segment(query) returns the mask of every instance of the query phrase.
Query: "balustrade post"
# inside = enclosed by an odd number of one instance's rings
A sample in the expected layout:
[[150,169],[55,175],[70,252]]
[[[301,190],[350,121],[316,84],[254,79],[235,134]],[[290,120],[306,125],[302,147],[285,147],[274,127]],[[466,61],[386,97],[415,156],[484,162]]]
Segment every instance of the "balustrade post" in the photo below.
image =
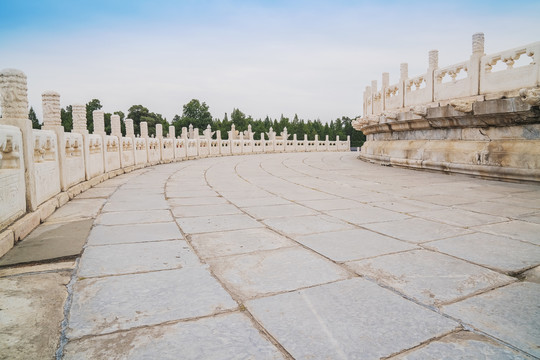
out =
[[3,112],[0,120],[0,124],[15,126],[21,130],[22,138],[22,155],[25,171],[26,211],[33,211],[37,209],[37,199],[35,187],[34,148],[33,139],[32,122],[28,118],[27,78],[22,71],[14,69],[5,69],[0,72],[0,102]]

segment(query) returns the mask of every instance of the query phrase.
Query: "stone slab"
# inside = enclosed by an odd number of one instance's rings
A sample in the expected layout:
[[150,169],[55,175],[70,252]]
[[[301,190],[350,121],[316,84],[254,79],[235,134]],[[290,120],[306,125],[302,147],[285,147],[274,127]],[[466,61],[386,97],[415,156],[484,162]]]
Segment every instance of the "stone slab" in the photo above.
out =
[[242,207],[260,206],[273,205],[278,205],[293,204],[289,201],[277,196],[268,196],[264,197],[254,197],[234,198],[229,200],[237,206]]
[[243,298],[248,298],[280,292],[295,290],[301,288],[343,279],[349,277],[350,273],[329,261],[301,247],[292,247],[249,254],[211,259],[207,260],[216,276],[231,290]]
[[390,201],[370,202],[371,205],[386,209],[403,213],[413,213],[421,211],[436,210],[442,209],[445,207],[427,202],[417,200],[405,199],[401,199],[397,201]]
[[94,187],[83,192],[76,196],[75,199],[101,198],[107,198],[114,193],[117,189],[116,187]]
[[259,206],[247,207],[243,208],[243,210],[254,217],[258,219],[263,219],[277,217],[286,217],[299,216],[314,215],[318,214],[318,212],[303,206],[296,204],[287,204],[285,205],[271,205]]
[[6,266],[18,264],[48,261],[64,258],[74,257],[78,256],[81,252],[90,232],[94,220],[91,219],[61,223],[44,223],[39,226],[23,240],[19,242],[5,255],[0,260],[0,266]]
[[329,210],[346,209],[352,209],[362,204],[353,200],[340,198],[338,199],[316,200],[301,201],[302,204],[310,208],[321,211]]
[[416,243],[419,243],[470,233],[470,230],[433,221],[426,220],[419,218],[410,218],[408,219],[400,220],[376,223],[364,224],[362,227],[403,240]]
[[216,192],[210,188],[204,190],[186,191],[182,189],[173,189],[167,188],[166,194],[167,198],[188,198],[209,197],[217,194],[216,193]]
[[366,276],[394,289],[405,295],[425,304],[438,306],[442,304],[457,300],[470,295],[515,281],[515,279],[481,267],[439,253],[423,250],[414,250],[407,252],[387,255],[371,259],[346,263],[350,268],[360,275]]
[[448,208],[448,209],[419,212],[415,213],[416,216],[426,219],[440,222],[459,227],[468,227],[501,222],[508,221],[508,218],[478,213],[470,211],[453,208]]
[[129,201],[116,201],[112,202],[110,201],[105,204],[101,212],[136,211],[146,210],[167,209],[170,207],[164,197],[152,197],[143,201],[134,198]]
[[363,205],[354,209],[346,210],[336,210],[328,211],[325,213],[338,218],[358,225],[377,222],[400,220],[410,218],[407,215],[397,212],[375,207],[368,205]]
[[540,284],[529,282],[521,282],[505,286],[442,308],[443,312],[464,322],[483,332],[514,346],[519,349],[536,357],[540,357],[539,341],[540,337],[540,311],[538,311],[538,300],[540,296]]
[[540,224],[514,220],[512,221],[496,224],[484,225],[475,227],[474,230],[485,232],[497,235],[506,236],[515,239],[529,242],[540,246]]
[[295,246],[294,242],[266,228],[250,229],[199,234],[194,234],[190,236],[190,242],[197,252],[199,256],[205,259],[209,258],[247,253],[262,250],[269,250],[284,247]]
[[132,224],[149,223],[170,222],[174,220],[169,210],[161,209],[157,210],[128,211],[116,212],[110,212],[102,213],[95,219],[95,224],[106,225],[115,225]]
[[129,243],[166,240],[175,240],[184,239],[175,222],[169,222],[165,223],[134,224],[124,225],[95,225],[88,238],[88,246],[103,245],[107,245],[123,243]]
[[283,218],[271,218],[263,221],[266,225],[284,234],[292,236],[300,235],[304,235],[323,232],[328,232],[351,229],[355,229],[353,226],[333,217],[322,215],[318,215],[316,216],[303,216]]
[[188,267],[178,270],[172,270],[99,278],[87,279],[76,282],[73,288],[73,298],[69,316],[67,336],[71,339],[89,335],[103,334],[145,325],[154,325],[169,321],[192,318],[209,315],[238,307],[236,303],[210,274],[207,269],[200,267]]
[[507,217],[512,218],[516,218],[533,214],[535,210],[527,207],[517,206],[508,204],[503,202],[493,201],[483,201],[481,202],[477,202],[461,205],[455,206],[458,208],[482,213],[497,216]]
[[199,260],[184,240],[177,240],[167,241],[137,243],[99,246],[91,246],[86,248],[81,259],[78,277],[91,277],[135,273],[180,268],[187,266],[201,265]]
[[535,267],[523,273],[521,277],[524,281],[534,282],[540,284],[540,266]]
[[201,217],[177,218],[176,221],[183,231],[190,234],[232,230],[263,227],[264,226],[252,218],[244,214],[237,215],[206,216]]
[[64,349],[64,359],[90,359],[123,358],[135,360],[151,359],[157,356],[161,359],[201,359],[210,360],[243,359],[285,359],[279,350],[256,329],[247,317],[240,313],[231,313],[213,317],[167,325],[137,329],[126,332],[87,338],[70,342]]
[[197,205],[176,207],[172,207],[172,212],[175,217],[187,217],[208,216],[212,216],[234,214],[239,214],[243,213],[235,206],[230,204],[206,204],[202,205]]
[[413,360],[436,359],[478,359],[501,360],[529,360],[533,358],[523,353],[519,353],[487,337],[467,331],[460,332],[451,334],[430,343],[424,346],[390,358],[393,360]]
[[363,229],[355,229],[351,230],[330,232],[294,237],[297,241],[319,253],[335,261],[339,262],[350,261],[403,251],[414,249],[418,247]]
[[47,223],[58,222],[75,221],[83,219],[94,218],[96,217],[106,200],[99,198],[97,199],[82,199],[72,200],[58,209],[50,216],[46,220]]
[[432,242],[424,244],[426,247],[485,266],[500,272],[514,274],[540,264],[540,247],[532,244],[503,237],[482,233],[475,233]]
[[66,287],[70,279],[71,271],[60,271],[54,272],[22,275],[0,278],[0,302],[1,306],[0,325],[0,359],[50,359],[55,358],[55,353],[60,339],[61,323],[64,317],[63,306],[68,294]]
[[14,275],[18,275],[30,273],[45,272],[49,272],[61,270],[73,270],[76,264],[76,260],[66,260],[62,261],[40,264],[35,264],[23,266],[10,267],[0,268],[0,277],[5,277]]
[[283,294],[248,301],[246,306],[253,315],[274,338],[296,359],[376,359],[388,356],[420,344],[432,338],[441,336],[458,328],[459,324],[432,311],[413,303],[394,293],[364,279],[357,278]]
[[171,207],[186,206],[194,205],[217,204],[225,204],[228,202],[225,198],[218,196],[211,196],[207,197],[187,198],[168,198],[168,201]]

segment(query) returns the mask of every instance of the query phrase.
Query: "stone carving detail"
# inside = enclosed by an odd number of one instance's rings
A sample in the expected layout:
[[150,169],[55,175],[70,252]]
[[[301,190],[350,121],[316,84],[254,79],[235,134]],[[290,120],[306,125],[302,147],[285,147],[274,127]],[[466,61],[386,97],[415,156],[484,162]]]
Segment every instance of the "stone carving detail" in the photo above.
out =
[[43,120],[43,124],[48,127],[49,126],[61,126],[60,96],[57,92],[52,91],[49,91],[42,93]]
[[425,106],[416,106],[412,108],[411,107],[411,112],[412,110],[413,114],[423,117],[427,116],[427,107]]
[[91,154],[98,153],[102,152],[101,151],[101,139],[97,138],[90,138],[89,141],[89,149]]
[[23,72],[13,69],[4,69],[0,74],[0,104],[2,108],[4,119],[11,119],[28,120],[28,115],[27,83],[27,77]]
[[532,106],[540,106],[540,88],[524,89],[526,88],[519,90],[519,95],[522,101]]
[[101,110],[94,110],[93,113],[94,130],[94,134],[98,134],[105,135],[104,118],[104,112]]
[[0,169],[20,169],[20,145],[19,141],[14,139],[12,135],[0,131]]
[[140,136],[144,138],[148,138],[148,127],[147,122],[140,122]]
[[118,136],[121,134],[121,127],[120,116],[115,114],[116,115],[111,115],[111,134],[114,134]]
[[398,117],[398,112],[387,111],[389,112],[385,112],[384,115],[387,120],[390,120],[397,121]]
[[119,149],[118,146],[117,138],[115,137],[109,137],[109,136],[107,137],[106,150],[108,152],[118,152]]
[[473,105],[474,101],[468,101],[459,99],[455,99],[450,102],[450,104],[455,110],[466,113],[469,113],[473,111]]
[[209,140],[212,138],[215,133],[216,132],[212,132],[211,126],[209,124],[206,129],[203,132],[204,137]]
[[[73,123],[73,130],[80,131],[87,131],[86,106],[85,105],[77,104],[72,105]],[[96,119],[94,116],[94,132],[95,134],[100,127],[96,127]],[[104,125],[103,130],[104,132]]]
[[134,129],[133,120],[131,119],[125,119],[126,135],[126,136],[130,137],[134,136]]
[[56,157],[55,155],[56,149],[55,145],[56,141],[50,134],[50,130],[45,133],[41,130],[33,130],[34,142],[34,162],[39,163],[49,161],[55,161]]
[[482,33],[474,33],[472,39],[472,49],[473,53],[478,53],[483,54],[484,52],[484,34]]
[[428,54],[429,60],[429,68],[433,69],[437,69],[438,67],[438,50],[430,50]]

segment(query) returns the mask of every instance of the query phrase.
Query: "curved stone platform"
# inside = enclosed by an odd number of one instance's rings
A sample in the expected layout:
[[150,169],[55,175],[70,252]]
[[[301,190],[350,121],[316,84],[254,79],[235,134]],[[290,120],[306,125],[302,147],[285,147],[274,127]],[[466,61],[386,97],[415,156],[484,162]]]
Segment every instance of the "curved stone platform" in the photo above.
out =
[[[287,153],[279,154],[211,158],[154,166],[118,176],[81,194],[50,217],[47,223],[96,218],[71,279],[59,356],[65,359],[111,358],[214,359],[244,358],[271,359],[324,359],[379,358],[408,359],[471,356],[497,358],[526,358],[530,355],[540,356],[537,302],[540,291],[537,275],[540,262],[540,189],[539,185],[503,183],[462,176],[420,172],[359,162],[354,153]],[[0,273],[1,288],[24,275]]]

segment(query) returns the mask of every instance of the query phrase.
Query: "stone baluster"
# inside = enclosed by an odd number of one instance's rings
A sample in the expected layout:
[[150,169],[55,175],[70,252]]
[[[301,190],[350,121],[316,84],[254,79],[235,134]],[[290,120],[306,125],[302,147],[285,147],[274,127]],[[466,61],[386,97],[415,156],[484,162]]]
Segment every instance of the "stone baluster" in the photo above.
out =
[[43,120],[43,129],[49,129],[53,128],[57,126],[61,126],[60,96],[57,92],[51,91],[47,91],[42,94]]
[[72,112],[73,128],[72,132],[83,133],[88,133],[87,126],[86,110],[86,106],[84,105],[72,105]]
[[148,126],[147,122],[140,122],[140,136],[147,139],[149,138],[148,131]]
[[93,118],[94,128],[93,133],[96,134],[104,136],[106,135],[104,121],[104,112],[101,110],[94,110],[93,113]]
[[438,50],[430,50],[428,54],[429,58],[429,69],[437,69],[438,67]]
[[128,137],[135,138],[134,127],[133,120],[131,119],[125,119],[126,135]]
[[121,127],[121,123],[120,116],[118,115],[111,115],[111,135],[117,136],[119,140],[120,141],[122,137]]
[[175,126],[174,125],[170,125],[169,128],[168,138],[173,138],[173,140],[176,136],[175,130]]
[[480,67],[481,59],[484,55],[484,33],[475,33],[472,37],[472,53],[468,70],[467,75],[470,80],[470,95],[478,95],[480,92]]
[[0,104],[2,108],[2,118],[0,118],[0,124],[13,126],[17,127],[21,130],[23,146],[22,156],[24,160],[25,174],[26,208],[27,212],[36,210],[38,205],[36,196],[35,185],[34,155],[32,123],[28,118],[27,78],[22,71],[14,69],[5,69],[0,72]]
[[381,93],[382,109],[385,110],[386,108],[386,91],[389,86],[389,74],[388,72],[384,72],[383,74],[382,72],[382,80]]
[[160,139],[164,138],[163,137],[163,128],[162,124],[156,124],[156,137]]

